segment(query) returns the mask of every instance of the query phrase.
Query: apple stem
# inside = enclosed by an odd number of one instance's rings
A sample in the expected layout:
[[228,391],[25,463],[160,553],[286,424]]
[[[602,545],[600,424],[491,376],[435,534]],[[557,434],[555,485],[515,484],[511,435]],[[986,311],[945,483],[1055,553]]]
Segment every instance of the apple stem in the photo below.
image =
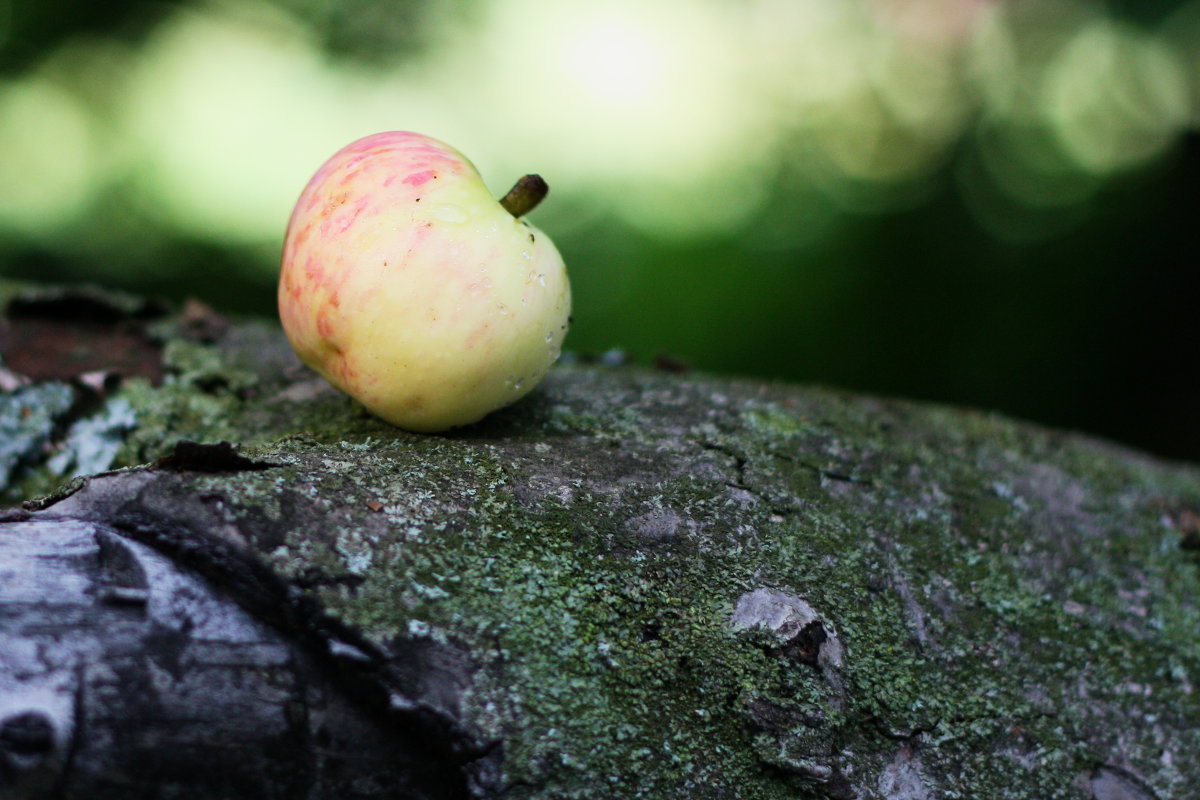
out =
[[549,190],[547,183],[537,174],[529,174],[519,179],[504,197],[499,202],[514,218],[518,218],[532,211],[545,197]]

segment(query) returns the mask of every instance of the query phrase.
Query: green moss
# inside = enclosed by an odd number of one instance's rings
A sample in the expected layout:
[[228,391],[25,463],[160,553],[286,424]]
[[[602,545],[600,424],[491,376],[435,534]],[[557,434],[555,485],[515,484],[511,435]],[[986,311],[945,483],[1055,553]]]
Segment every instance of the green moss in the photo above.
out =
[[[575,393],[523,409],[549,437],[526,428],[492,437],[487,428],[446,438],[395,432],[334,397],[294,428],[310,430],[253,448],[251,455],[283,466],[225,487],[233,518],[285,519],[288,503],[316,502],[327,510],[320,529],[295,527],[265,555],[284,575],[327,575],[313,590],[330,610],[383,642],[427,638],[466,645],[479,667],[463,710],[476,732],[506,740],[504,770],[513,797],[595,797],[598,786],[618,787],[622,797],[670,796],[772,798],[821,795],[820,775],[843,769],[847,753],[882,752],[919,744],[922,768],[947,797],[1069,797],[1072,780],[1108,757],[1093,716],[1125,719],[1130,701],[1153,697],[1159,714],[1186,703],[1200,655],[1185,632],[1196,621],[1194,569],[1178,559],[1148,498],[1157,473],[1123,469],[1118,506],[1088,507],[1104,458],[1054,446],[1045,433],[981,415],[959,419],[945,410],[868,405],[832,393],[812,395],[803,409],[765,401],[687,421],[690,433],[667,429],[634,400],[607,417]],[[733,632],[728,617],[739,594],[760,586],[785,588],[804,598],[833,623],[847,650],[842,687],[834,688],[815,668],[783,659],[758,632]],[[1130,606],[1147,585],[1168,590],[1145,615]],[[684,444],[687,469],[663,470],[661,451]],[[1157,743],[1148,735],[1126,747],[1152,763]],[[1140,565],[1137,574],[1095,566],[1111,560]],[[1032,557],[1059,548],[1054,571]],[[193,351],[188,375],[212,374]],[[1176,637],[1169,649],[1154,645],[1168,628]],[[782,722],[753,722],[765,707]]]
[[[1013,765],[989,755],[1017,732],[1031,744],[1029,785],[1057,797],[1097,754],[1080,745],[1082,718],[1070,711],[1077,673],[1067,664],[1089,664],[1096,680],[1113,683],[1124,668],[1164,675],[1159,692],[1192,666],[1191,656],[1158,664],[1112,632],[1104,642],[1077,622],[1006,554],[1039,501],[988,482],[966,483],[947,472],[961,494],[927,501],[900,525],[890,511],[904,490],[835,480],[870,500],[857,508],[822,495],[812,468],[799,462],[772,479],[818,492],[807,509],[781,515],[760,500],[731,513],[729,487],[682,473],[625,490],[618,503],[568,478],[537,497],[516,497],[513,488],[537,485],[538,471],[500,456],[501,448],[477,441],[388,435],[338,442],[339,457],[322,448],[322,480],[320,493],[358,509],[322,551],[304,534],[292,545],[310,567],[366,577],[354,590],[343,583],[321,595],[330,608],[382,639],[432,637],[467,643],[481,666],[467,712],[482,733],[507,738],[506,777],[518,786],[512,796],[547,796],[531,787],[553,786],[553,797],[594,796],[596,786],[620,786],[624,797],[661,797],[686,787],[696,796],[793,797],[807,785],[799,775],[837,763],[839,748],[875,749],[890,737],[920,741],[925,763],[963,786],[991,786],[1003,798]],[[814,670],[779,660],[751,635],[732,633],[727,619],[737,594],[759,585],[790,586],[835,620],[848,649],[844,700]],[[961,608],[955,620],[926,619],[924,634],[937,639],[937,659],[922,655],[905,602],[890,584],[895,573],[938,582]],[[822,722],[769,731],[748,731],[745,708],[763,701]],[[1048,698],[1029,698],[1025,687],[1045,681],[1045,664],[1023,650],[1032,639],[1064,663],[1065,675]],[[767,456],[782,441],[774,435],[737,444],[747,463]],[[311,457],[291,439],[283,449],[260,451],[267,458]],[[382,497],[381,525],[370,525],[366,497]],[[750,496],[768,496],[771,486],[741,475]],[[1094,600],[1112,596],[1112,587],[1078,584]],[[611,447],[608,429],[591,432],[599,446]],[[624,449],[655,446],[650,438],[636,444],[616,439]],[[280,569],[297,569],[295,549]],[[893,541],[884,550],[872,539],[885,534]],[[928,604],[929,585],[911,591]],[[796,425],[795,436],[810,435],[812,426]],[[536,463],[538,450],[531,446],[522,456]],[[755,547],[747,547],[747,530],[757,531]]]
[[[575,366],[554,371],[543,389],[476,426],[439,437],[405,433],[380,422],[301,371],[266,326],[244,328],[218,346],[174,341],[165,349],[166,378],[161,386],[129,380],[114,397],[134,411],[138,428],[125,437],[118,464],[156,459],[180,439],[239,442],[246,456],[275,465],[270,470],[189,477],[194,492],[221,499],[220,520],[239,526],[264,561],[386,648],[425,638],[465,647],[476,667],[462,710],[473,732],[505,740],[503,774],[511,798],[629,797],[762,798],[818,797],[852,770],[866,800],[887,769],[909,769],[938,797],[1074,797],[1073,782],[1100,763],[1133,764],[1161,797],[1179,795],[1200,770],[1200,712],[1192,694],[1200,677],[1200,573],[1181,553],[1173,509],[1200,506],[1200,480],[1195,469],[1165,465],[1103,445],[987,415],[820,391]],[[774,633],[734,629],[729,618],[740,596],[759,588],[779,589],[810,604],[844,647],[844,666],[829,674],[785,653]]]

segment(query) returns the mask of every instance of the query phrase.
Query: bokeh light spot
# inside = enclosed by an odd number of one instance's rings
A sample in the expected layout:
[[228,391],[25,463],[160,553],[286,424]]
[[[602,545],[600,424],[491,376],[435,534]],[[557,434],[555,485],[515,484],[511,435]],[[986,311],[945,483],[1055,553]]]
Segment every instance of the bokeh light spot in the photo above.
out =
[[46,235],[75,219],[86,206],[97,185],[96,164],[93,129],[87,109],[71,94],[50,81],[33,77],[6,83],[0,81],[0,142],[4,143],[0,167],[0,225],[34,236]]
[[1188,116],[1187,85],[1180,66],[1167,46],[1108,20],[1098,20],[1078,31],[1046,75],[1045,112],[1063,148],[1083,170],[1103,174],[1129,168],[1157,156],[1185,125]]

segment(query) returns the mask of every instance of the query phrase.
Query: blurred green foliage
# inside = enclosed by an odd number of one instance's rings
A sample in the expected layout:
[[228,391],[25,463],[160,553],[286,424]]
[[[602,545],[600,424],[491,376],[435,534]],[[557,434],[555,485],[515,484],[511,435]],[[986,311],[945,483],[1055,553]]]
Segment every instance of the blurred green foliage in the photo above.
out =
[[483,0],[437,4],[364,0],[195,0],[185,3],[0,0],[0,274],[57,281],[93,281],[175,298],[194,296],[231,312],[273,314],[277,256],[290,205],[314,169],[340,145],[378,129],[413,129],[442,138],[471,155],[497,194],[525,171],[544,174],[553,190],[534,218],[562,249],[572,273],[576,320],[567,347],[584,354],[622,347],[643,362],[662,352],[706,370],[834,384],[867,391],[970,404],[1113,437],[1170,456],[1199,459],[1196,218],[1200,152],[1200,1],[1103,5],[1075,0],[657,0]]

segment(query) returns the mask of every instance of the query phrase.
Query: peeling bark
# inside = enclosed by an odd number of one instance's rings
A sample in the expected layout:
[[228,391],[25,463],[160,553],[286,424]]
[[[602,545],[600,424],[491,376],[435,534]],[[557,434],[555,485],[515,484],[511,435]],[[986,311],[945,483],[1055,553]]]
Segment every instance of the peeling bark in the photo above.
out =
[[[94,293],[87,302],[116,309],[87,323],[120,327],[129,352],[156,353],[156,372],[87,362],[87,381],[64,362],[34,378],[16,370],[5,340],[0,462],[15,493],[48,492],[0,520],[0,786],[4,797],[296,797],[1095,798],[1185,798],[1200,777],[1200,577],[1196,555],[1200,473],[1080,436],[973,412],[806,388],[605,366],[563,365],[526,401],[448,436],[408,435],[371,418],[302,369],[272,325],[229,322],[195,305],[179,315]],[[7,291],[9,316],[58,316],[54,336],[71,338],[71,293]],[[70,480],[81,461],[93,474]]]

